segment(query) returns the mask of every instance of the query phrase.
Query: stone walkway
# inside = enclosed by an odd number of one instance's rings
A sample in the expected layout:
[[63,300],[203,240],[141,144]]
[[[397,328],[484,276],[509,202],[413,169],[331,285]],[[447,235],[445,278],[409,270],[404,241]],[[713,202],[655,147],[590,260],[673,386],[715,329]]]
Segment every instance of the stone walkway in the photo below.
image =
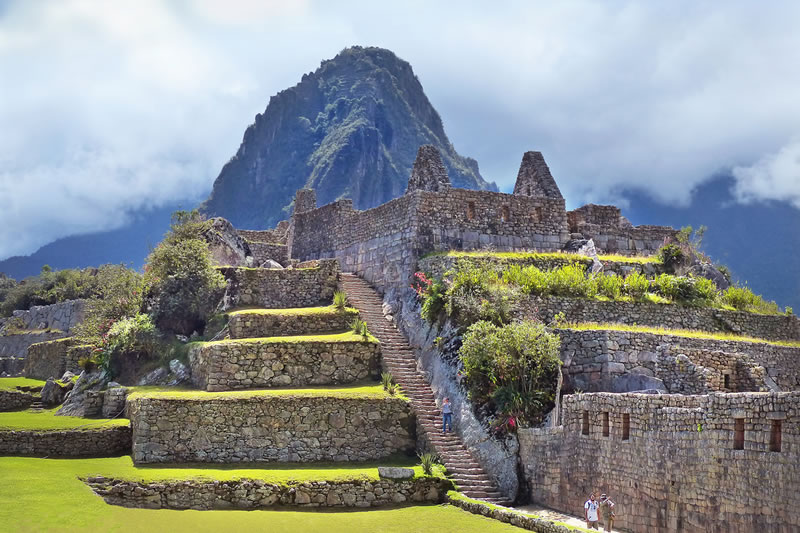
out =
[[342,273],[340,277],[340,287],[347,293],[350,305],[358,309],[362,318],[367,324],[371,333],[380,340],[382,357],[386,368],[409,398],[425,437],[433,447],[461,492],[468,497],[503,505],[508,503],[479,464],[472,456],[457,434],[450,432],[441,434],[441,413],[436,404],[431,388],[417,370],[415,354],[404,336],[383,314],[381,297],[367,282],[352,274]]
[[[564,523],[568,525],[586,528],[586,522],[581,518],[575,516],[567,515],[549,508],[534,504],[514,508],[515,510],[536,516],[540,518]],[[621,531],[614,527],[613,531],[617,532]],[[599,531],[603,531],[602,524]]]

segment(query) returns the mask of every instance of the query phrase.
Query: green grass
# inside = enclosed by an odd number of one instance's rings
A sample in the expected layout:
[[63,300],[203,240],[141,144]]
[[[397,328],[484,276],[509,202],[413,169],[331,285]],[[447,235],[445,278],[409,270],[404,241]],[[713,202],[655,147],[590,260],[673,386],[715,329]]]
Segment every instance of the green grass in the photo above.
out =
[[7,430],[28,430],[41,431],[75,429],[90,430],[102,427],[125,426],[129,424],[129,420],[120,418],[111,420],[105,419],[90,419],[67,416],[55,416],[56,408],[39,411],[26,410],[20,411],[0,412],[0,429]]
[[339,314],[344,312],[351,313],[358,313],[358,309],[348,307],[343,311],[339,311],[336,307],[332,306],[279,309],[251,308],[241,308],[227,312],[231,316],[247,314],[266,315],[318,315]]
[[[374,510],[321,511],[288,509],[248,511],[186,511],[131,509],[104,504],[78,477],[123,475],[154,477],[169,474],[160,472],[158,468],[134,469],[129,457],[98,459],[47,459],[0,457],[0,471],[2,475],[0,486],[0,529],[22,533],[59,531],[82,532],[111,531],[118,533],[165,530],[171,533],[218,531],[291,531],[345,533],[368,532],[403,533],[480,533],[519,532],[517,528],[446,505],[426,505]],[[139,475],[139,469],[148,471]]]
[[295,343],[310,343],[314,342],[335,343],[360,342],[365,342],[378,343],[378,339],[371,335],[366,336],[358,335],[351,331],[342,333],[292,336],[271,337],[238,339],[228,339],[203,343],[208,345],[225,344],[241,344],[245,343],[260,344]]
[[325,386],[301,388],[281,388],[218,392],[206,392],[198,390],[174,390],[138,391],[131,394],[127,398],[145,397],[161,399],[192,400],[234,400],[264,397],[287,396],[300,398],[307,397],[321,397],[367,399],[406,398],[400,394],[390,395],[383,389],[382,385],[373,382],[363,383],[340,386]]
[[733,334],[734,333],[710,332],[698,330],[676,329],[635,325],[630,325],[615,323],[574,323],[566,326],[567,329],[571,329],[584,331],[593,330],[602,330],[625,331],[647,333],[659,335],[670,335],[683,337],[729,341],[759,343],[790,347],[795,347],[800,348],[800,341],[780,341]]
[[46,383],[45,381],[21,377],[12,377],[10,378],[0,378],[0,389],[15,389],[18,387],[43,387]]
[[[591,261],[590,257],[579,254],[562,252],[499,252],[477,251],[450,251],[448,252],[437,252],[426,255],[425,257],[436,256],[482,258],[480,257],[515,260],[570,260]],[[603,254],[598,256],[601,261],[607,261],[621,263],[634,263],[638,264],[657,263],[661,263],[656,255],[650,256],[628,256],[617,254]]]

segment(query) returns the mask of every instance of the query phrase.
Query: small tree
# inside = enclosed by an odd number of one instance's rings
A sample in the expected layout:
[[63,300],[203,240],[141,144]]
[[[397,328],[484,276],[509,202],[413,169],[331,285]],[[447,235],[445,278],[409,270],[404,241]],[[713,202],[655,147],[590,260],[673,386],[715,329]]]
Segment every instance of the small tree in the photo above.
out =
[[519,423],[530,425],[540,422],[546,412],[553,407],[560,364],[560,337],[547,331],[543,324],[529,321],[498,326],[487,321],[481,321],[471,325],[464,336],[460,353],[470,397],[477,405],[488,405],[501,419],[505,427],[513,428]]
[[226,283],[223,275],[213,267],[207,242],[202,237],[202,233],[209,228],[209,223],[196,211],[179,211],[174,214],[170,231],[165,238],[149,255],[145,269],[145,278],[150,288],[149,305],[157,326],[163,331],[189,335],[195,331],[202,331],[208,318],[215,309]]

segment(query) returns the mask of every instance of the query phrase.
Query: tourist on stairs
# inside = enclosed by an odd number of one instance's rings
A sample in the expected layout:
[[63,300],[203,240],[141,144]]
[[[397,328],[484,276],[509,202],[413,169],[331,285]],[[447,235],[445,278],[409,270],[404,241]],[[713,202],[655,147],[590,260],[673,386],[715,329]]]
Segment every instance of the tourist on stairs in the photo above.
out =
[[449,430],[452,431],[452,409],[449,398],[445,397],[443,401],[442,408],[443,423],[442,428],[442,434]]

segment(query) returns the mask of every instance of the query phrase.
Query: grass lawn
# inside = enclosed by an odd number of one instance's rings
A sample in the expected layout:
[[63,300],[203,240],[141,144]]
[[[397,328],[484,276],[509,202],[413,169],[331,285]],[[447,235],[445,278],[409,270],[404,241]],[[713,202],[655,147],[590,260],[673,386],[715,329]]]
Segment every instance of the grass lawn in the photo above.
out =
[[231,316],[246,314],[271,315],[329,315],[339,314],[344,312],[351,313],[358,313],[357,309],[349,307],[342,311],[332,305],[328,306],[278,309],[274,308],[242,308],[230,311],[227,314]]
[[331,343],[354,342],[368,342],[377,343],[378,341],[374,336],[370,335],[364,336],[357,334],[352,331],[342,333],[309,335],[269,337],[258,338],[236,339],[228,339],[202,343],[207,345],[222,344],[266,344],[289,343],[307,343],[318,342]]
[[[320,511],[291,509],[248,511],[185,511],[130,509],[108,505],[77,478],[101,474],[109,476],[117,472],[133,472],[130,457],[95,459],[45,459],[0,457],[0,531],[12,531],[22,533],[50,531],[136,533],[144,531],[168,531],[172,533],[225,532],[229,531],[312,532],[471,533],[519,532],[517,528],[446,505],[428,505],[364,511]],[[157,469],[148,467],[146,476],[154,476]]]
[[800,341],[778,341],[726,333],[709,332],[697,330],[673,329],[614,323],[580,323],[567,325],[565,329],[584,330],[603,330],[624,331],[648,333],[659,335],[670,335],[683,337],[742,342],[761,343],[790,347],[800,348]]
[[210,400],[214,399],[223,400],[228,399],[233,400],[263,397],[290,396],[299,398],[310,397],[359,398],[367,399],[406,398],[399,394],[392,396],[387,393],[379,383],[370,381],[346,385],[334,386],[320,386],[301,388],[280,388],[218,392],[208,392],[197,390],[177,390],[158,388],[147,390],[140,389],[127,397],[131,399],[142,396],[164,399],[195,400]]
[[[583,261],[591,261],[590,257],[574,253],[558,252],[498,252],[476,251],[451,251],[447,252],[433,253],[425,256],[445,255],[449,257],[473,257],[477,258],[484,257],[513,260],[524,260],[571,259]],[[602,254],[598,256],[601,261],[606,261],[631,264],[660,263],[660,261],[656,255],[648,256],[628,256],[617,254]]]
[[[105,419],[90,419],[67,416],[54,416],[59,407],[40,411],[26,410],[18,411],[0,412],[0,430],[33,430],[40,431],[73,429],[92,430],[100,427],[125,426],[129,424],[129,420],[120,418],[111,420]],[[2,480],[2,472],[0,472],[0,480]]]
[[18,387],[43,387],[46,382],[41,380],[32,379],[21,377],[9,377],[5,378],[0,378],[0,389],[15,389]]

